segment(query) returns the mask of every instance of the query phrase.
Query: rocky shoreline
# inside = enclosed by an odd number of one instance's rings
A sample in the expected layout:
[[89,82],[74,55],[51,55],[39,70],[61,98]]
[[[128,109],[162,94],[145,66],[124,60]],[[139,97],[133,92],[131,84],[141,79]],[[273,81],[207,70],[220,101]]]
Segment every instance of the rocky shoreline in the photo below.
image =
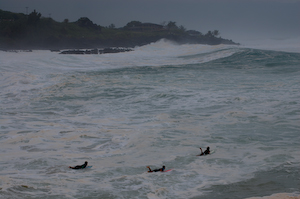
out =
[[[31,52],[34,50],[48,50],[52,52],[56,52],[60,54],[75,54],[79,55],[92,54],[101,54],[116,53],[129,52],[134,50],[134,47],[104,47],[96,48],[98,47],[92,48],[94,47],[90,48],[72,48],[72,47],[68,49],[54,48],[30,48],[28,47],[23,49],[21,48],[15,48],[17,49],[11,48],[0,48],[0,51],[11,52],[16,52],[14,53],[23,52]],[[208,44],[204,42],[198,44],[215,45],[221,44],[234,45],[240,45],[239,43],[235,43],[231,41],[225,42],[223,42],[228,40],[224,40],[224,41],[219,43],[213,44]],[[177,43],[180,44],[185,44],[185,42],[181,42],[183,43]]]
[[100,49],[94,48],[96,49],[92,49],[80,50],[81,49],[65,50],[62,51],[58,54],[103,54],[112,53],[129,52],[134,50],[131,48],[114,47],[110,47],[108,48]]
[[[104,48],[98,49],[99,48],[89,49],[74,49],[62,50],[50,49],[51,52],[57,52],[60,54],[82,54],[80,55],[89,54],[100,54],[115,53],[128,52],[133,51],[133,48],[119,47],[106,47],[108,48]],[[1,49],[1,51],[10,52],[16,52],[14,53],[23,52],[33,52],[33,50],[7,50]]]

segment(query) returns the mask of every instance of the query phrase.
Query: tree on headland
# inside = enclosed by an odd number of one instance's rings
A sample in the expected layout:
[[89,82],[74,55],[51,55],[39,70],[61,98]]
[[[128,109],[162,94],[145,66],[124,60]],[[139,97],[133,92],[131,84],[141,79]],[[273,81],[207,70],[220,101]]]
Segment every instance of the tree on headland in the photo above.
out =
[[186,28],[184,26],[180,25],[179,28],[179,30],[183,31],[181,32],[186,32]]
[[217,30],[215,30],[211,33],[215,36],[221,35],[219,34],[221,33]]
[[110,29],[115,29],[115,25],[113,24],[111,24],[107,27]]
[[142,25],[142,22],[138,21],[132,21],[128,23],[126,24],[128,25],[124,26],[125,29],[137,27]]
[[213,30],[215,31],[208,31],[205,35],[205,36],[210,37],[216,37],[221,34],[220,33],[218,30]]
[[196,36],[202,36],[204,35],[200,32],[195,30],[188,30],[186,31],[189,35]]
[[208,31],[205,35],[207,37],[213,37],[213,35],[212,31]]
[[41,17],[41,13],[36,12],[36,10],[35,10],[29,14],[28,17],[28,21],[27,21],[29,25],[36,25],[40,19]]
[[169,22],[166,26],[169,31],[176,30],[178,29],[178,25],[177,27],[176,22],[170,21]]
[[101,27],[96,24],[93,23],[89,18],[85,17],[82,17],[75,22],[78,26],[82,27],[87,28],[98,30],[101,30]]

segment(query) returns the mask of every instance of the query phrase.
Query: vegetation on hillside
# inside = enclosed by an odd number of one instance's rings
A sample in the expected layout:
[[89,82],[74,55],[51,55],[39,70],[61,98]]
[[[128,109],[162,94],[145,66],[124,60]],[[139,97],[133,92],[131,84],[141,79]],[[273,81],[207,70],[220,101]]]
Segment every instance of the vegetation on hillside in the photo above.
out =
[[35,10],[28,15],[0,10],[0,48],[5,49],[53,49],[76,48],[96,48],[116,46],[121,47],[131,47],[144,45],[158,40],[163,38],[175,41],[179,43],[195,43],[215,45],[223,43],[228,44],[236,44],[230,40],[219,37],[219,30],[209,31],[205,34],[195,30],[187,30],[182,26],[177,26],[176,23],[171,21],[162,25],[150,23],[144,23],[137,21],[132,21],[122,28],[116,28],[114,24],[104,27],[96,24],[86,17],[83,17],[74,22],[69,22],[68,18],[61,22],[54,21],[52,18],[41,17],[43,16]]

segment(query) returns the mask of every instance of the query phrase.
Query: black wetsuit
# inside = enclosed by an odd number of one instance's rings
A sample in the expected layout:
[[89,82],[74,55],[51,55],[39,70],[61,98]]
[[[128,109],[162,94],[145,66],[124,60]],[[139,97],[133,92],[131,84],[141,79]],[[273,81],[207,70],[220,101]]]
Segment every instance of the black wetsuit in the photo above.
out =
[[200,156],[210,154],[210,151],[211,150],[207,149],[202,153],[201,152]]
[[209,150],[205,150],[204,153],[206,155],[210,153],[210,151]]
[[166,169],[163,167],[159,169],[157,169],[151,170],[150,167],[148,172],[155,172],[164,171]]
[[88,163],[89,162],[86,162],[82,165],[78,165],[74,167],[69,167],[72,169],[82,169],[86,167]]

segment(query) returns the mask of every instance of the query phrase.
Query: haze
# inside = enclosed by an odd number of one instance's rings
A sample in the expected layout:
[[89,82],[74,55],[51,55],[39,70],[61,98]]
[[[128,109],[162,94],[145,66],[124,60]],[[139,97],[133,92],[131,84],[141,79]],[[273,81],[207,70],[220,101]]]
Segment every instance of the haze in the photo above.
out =
[[178,26],[183,25],[187,30],[192,29],[205,33],[209,30],[219,30],[223,38],[231,39],[237,42],[241,42],[246,39],[274,38],[279,39],[294,38],[300,36],[300,0],[83,0],[0,0],[0,9],[20,13],[32,12],[34,9],[42,14],[43,17],[50,17],[57,21],[61,22],[65,19],[69,19],[70,22],[76,21],[81,17],[87,17],[95,23],[102,26],[108,26],[113,23],[116,27],[123,27],[129,22],[134,20],[142,22],[148,22],[160,24],[164,22],[175,21]]

